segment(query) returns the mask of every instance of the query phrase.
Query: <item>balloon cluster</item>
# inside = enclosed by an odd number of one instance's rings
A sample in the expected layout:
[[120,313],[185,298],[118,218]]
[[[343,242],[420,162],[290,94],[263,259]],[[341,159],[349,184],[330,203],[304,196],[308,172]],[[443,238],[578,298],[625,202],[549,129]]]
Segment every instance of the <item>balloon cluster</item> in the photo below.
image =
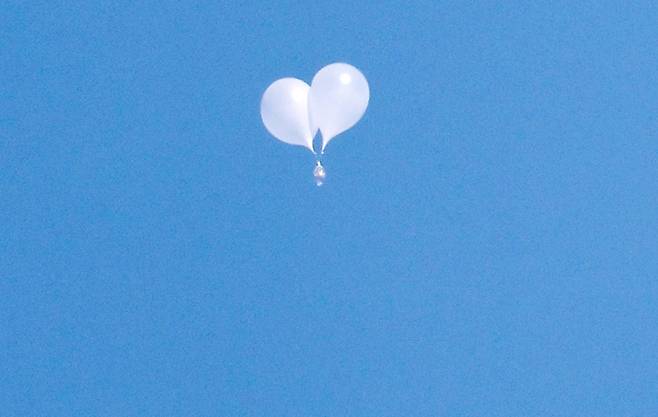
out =
[[[361,119],[368,105],[369,97],[369,87],[366,79],[358,69],[346,63],[334,63],[324,67],[314,76],[310,86],[303,81],[295,78],[283,78],[272,83],[264,92],[261,102],[261,117],[266,128],[274,137],[286,143],[306,147],[319,158],[313,147],[313,139],[319,129],[322,136],[322,145],[319,154],[323,154],[328,143],[336,136],[352,127]],[[314,173],[316,184],[321,185],[326,174],[318,158]]]

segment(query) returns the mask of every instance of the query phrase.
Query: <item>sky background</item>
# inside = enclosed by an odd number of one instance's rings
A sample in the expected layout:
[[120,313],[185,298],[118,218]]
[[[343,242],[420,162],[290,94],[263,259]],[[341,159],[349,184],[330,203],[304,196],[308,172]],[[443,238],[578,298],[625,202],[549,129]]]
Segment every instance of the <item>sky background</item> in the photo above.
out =
[[[658,416],[658,7],[655,2],[555,1],[533,6],[522,2],[255,2],[9,2],[0,8],[0,414],[4,416],[302,416],[306,417],[463,416]],[[272,81],[289,75],[309,81],[319,68],[340,60],[360,68],[370,82],[371,100],[364,119],[327,146],[327,185],[316,189],[312,176],[314,157],[307,150],[278,142],[263,128],[258,110],[261,94]]]

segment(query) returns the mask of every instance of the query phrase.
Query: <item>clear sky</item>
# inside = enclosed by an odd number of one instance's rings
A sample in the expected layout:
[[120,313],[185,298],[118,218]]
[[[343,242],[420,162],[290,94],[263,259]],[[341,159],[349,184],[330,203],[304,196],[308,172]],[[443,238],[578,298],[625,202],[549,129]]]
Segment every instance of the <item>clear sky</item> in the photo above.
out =
[[[353,417],[478,416],[658,416],[658,7],[655,2],[554,1],[532,7],[525,2],[233,2],[9,2],[0,7],[0,415],[5,416],[255,416]],[[270,82],[289,75],[309,81],[320,67],[340,60],[360,68],[371,84],[371,103],[362,122],[330,143],[324,163],[328,174],[326,186],[315,188],[311,152],[275,141],[263,128],[259,114],[260,96]]]

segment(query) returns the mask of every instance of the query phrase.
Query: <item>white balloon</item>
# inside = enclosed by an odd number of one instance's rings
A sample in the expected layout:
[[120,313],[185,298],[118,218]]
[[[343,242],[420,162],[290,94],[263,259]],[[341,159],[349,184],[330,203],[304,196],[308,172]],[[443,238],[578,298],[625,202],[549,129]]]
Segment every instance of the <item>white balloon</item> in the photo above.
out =
[[312,130],[319,128],[322,134],[322,151],[326,147],[327,143],[337,135],[354,126],[364,114],[369,102],[369,88],[367,80],[357,68],[345,63],[336,63],[325,66],[313,78],[309,95],[309,106],[311,125]]
[[315,153],[312,144],[317,129],[311,130],[309,121],[308,98],[310,86],[303,81],[295,78],[283,78],[272,83],[264,92],[261,102],[261,118],[266,128],[273,136],[282,141],[289,144],[303,146]]

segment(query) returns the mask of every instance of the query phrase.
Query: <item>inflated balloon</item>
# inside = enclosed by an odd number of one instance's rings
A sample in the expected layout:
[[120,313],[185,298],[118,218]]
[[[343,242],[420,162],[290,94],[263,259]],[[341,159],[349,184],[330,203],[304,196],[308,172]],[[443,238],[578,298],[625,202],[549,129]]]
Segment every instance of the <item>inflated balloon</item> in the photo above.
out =
[[[314,76],[311,86],[296,78],[284,78],[276,81],[269,86],[264,93],[261,102],[261,117],[266,128],[274,137],[288,144],[303,146],[315,153],[312,140],[319,129],[322,135],[322,154],[327,145],[334,137],[355,125],[362,117],[366,110],[369,100],[369,89],[368,82],[360,71],[351,65],[342,63],[335,63],[324,67]],[[317,187],[321,186],[326,178],[326,172],[320,161],[321,155],[316,155],[316,164],[313,173]]]
[[336,63],[325,66],[313,78],[309,95],[309,109],[311,130],[315,131],[318,127],[322,134],[322,150],[324,150],[329,141],[339,134],[354,126],[364,114],[369,102],[369,88],[367,80],[357,68],[345,63]]
[[276,81],[269,86],[264,93],[261,102],[261,118],[268,131],[276,138],[288,144],[303,146],[315,153],[312,144],[317,128],[311,130],[309,120],[308,99],[309,85],[303,81],[295,78],[284,78]]

